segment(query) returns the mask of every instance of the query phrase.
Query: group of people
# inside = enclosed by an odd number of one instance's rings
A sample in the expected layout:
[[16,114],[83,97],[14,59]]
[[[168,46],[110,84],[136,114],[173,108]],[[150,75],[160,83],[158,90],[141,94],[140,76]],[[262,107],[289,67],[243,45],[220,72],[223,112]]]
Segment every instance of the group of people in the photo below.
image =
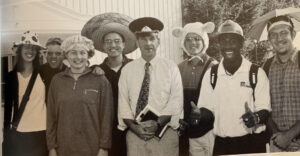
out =
[[[218,27],[217,34],[222,59],[220,63],[206,54],[209,43],[208,33],[214,32],[216,26],[211,22],[204,23],[198,22],[190,23],[181,28],[174,28],[172,35],[180,40],[180,46],[188,58],[178,65],[170,60],[156,56],[161,41],[159,35],[164,26],[160,20],[150,17],[137,18],[126,25],[110,23],[98,29],[91,29],[95,32],[68,37],[63,41],[59,38],[50,38],[46,44],[47,52],[47,63],[40,66],[38,62],[38,54],[41,46],[35,33],[28,31],[23,34],[20,42],[15,43],[17,47],[16,56],[17,60],[14,70],[7,75],[5,93],[5,108],[3,156],[108,156],[146,156],[150,155],[175,156],[217,155],[255,153],[266,153],[266,144],[270,143],[270,151],[300,151],[300,54],[292,44],[296,34],[293,23],[288,16],[280,16],[271,19],[268,23],[268,39],[274,48],[275,56],[267,61],[261,68],[245,59],[241,54],[244,41],[243,31],[239,24],[231,20],[227,20]],[[159,113],[157,118],[144,121],[137,121],[137,116],[149,105]],[[102,64],[89,67],[88,61],[94,54],[95,48],[108,54]],[[127,58],[126,55],[139,47],[142,56],[134,60]],[[157,137],[157,131],[168,126],[162,137]],[[63,64],[62,59],[67,59],[69,66]]]

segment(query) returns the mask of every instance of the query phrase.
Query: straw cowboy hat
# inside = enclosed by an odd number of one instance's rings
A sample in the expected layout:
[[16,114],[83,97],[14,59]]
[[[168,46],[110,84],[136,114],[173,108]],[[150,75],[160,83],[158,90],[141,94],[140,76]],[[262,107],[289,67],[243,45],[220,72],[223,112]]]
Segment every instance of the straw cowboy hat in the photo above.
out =
[[111,32],[115,32],[120,34],[124,37],[125,41],[125,47],[123,53],[127,54],[134,51],[137,48],[136,43],[136,38],[134,34],[129,30],[128,26],[129,24],[132,20],[133,19],[128,16],[123,14],[117,13],[105,13],[93,17],[85,24],[81,32],[82,35],[85,36],[93,41],[96,49],[102,52],[104,52],[103,45],[103,36]]

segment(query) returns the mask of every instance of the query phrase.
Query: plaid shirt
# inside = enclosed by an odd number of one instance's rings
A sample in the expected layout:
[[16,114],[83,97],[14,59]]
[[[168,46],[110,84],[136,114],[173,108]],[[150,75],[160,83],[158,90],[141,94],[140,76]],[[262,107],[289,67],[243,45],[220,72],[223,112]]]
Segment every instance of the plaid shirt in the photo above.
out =
[[280,63],[280,60],[275,56],[270,68],[269,72],[270,86],[271,101],[272,111],[272,118],[277,125],[280,131],[289,130],[300,118],[300,71],[298,65],[298,55],[299,51],[296,51],[288,61],[284,64]]

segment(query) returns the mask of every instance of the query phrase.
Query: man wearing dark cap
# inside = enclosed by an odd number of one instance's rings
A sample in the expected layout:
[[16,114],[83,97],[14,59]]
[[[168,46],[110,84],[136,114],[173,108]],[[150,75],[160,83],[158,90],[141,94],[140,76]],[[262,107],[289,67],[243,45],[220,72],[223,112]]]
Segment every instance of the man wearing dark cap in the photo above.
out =
[[267,61],[264,65],[264,68],[269,76],[270,84],[270,90],[272,111],[269,126],[272,133],[270,148],[271,152],[288,151],[300,151],[300,88],[300,55],[298,50],[294,47],[293,42],[296,34],[293,23],[288,16],[279,16],[269,20],[267,27],[268,33],[268,39],[272,45],[275,52],[275,56]]
[[[198,119],[198,124],[203,126],[203,130],[213,124],[213,132],[216,136],[215,143],[213,151],[213,155],[228,155],[237,154],[258,153],[265,152],[265,146],[266,142],[263,139],[270,108],[269,86],[269,82],[267,77],[263,70],[252,64],[241,55],[241,50],[244,42],[243,31],[240,25],[231,20],[227,20],[218,27],[218,40],[220,47],[220,51],[223,57],[219,64],[212,66],[212,68],[208,69],[203,78],[200,94],[197,106],[191,113],[190,118],[195,120]],[[250,72],[256,68],[256,72]],[[251,85],[255,83],[255,89]]]
[[[179,139],[176,130],[179,126],[179,119],[183,117],[183,97],[181,77],[179,70],[176,64],[169,60],[161,58],[157,56],[157,50],[160,43],[159,33],[163,28],[163,24],[157,19],[149,17],[145,17],[137,19],[130,23],[129,27],[132,32],[134,32],[137,38],[137,44],[141,52],[141,58],[135,60],[127,64],[122,71],[119,82],[119,98],[118,117],[119,123],[118,128],[122,130],[129,128],[126,137],[127,148],[128,156],[145,156],[149,155],[164,156],[174,156],[178,155],[178,149]],[[158,119],[147,120],[142,122],[137,122],[136,118],[141,111],[145,108],[151,108],[152,111],[156,113],[158,117]],[[166,125],[170,126],[169,127],[160,140],[155,136],[155,132],[160,128]]]

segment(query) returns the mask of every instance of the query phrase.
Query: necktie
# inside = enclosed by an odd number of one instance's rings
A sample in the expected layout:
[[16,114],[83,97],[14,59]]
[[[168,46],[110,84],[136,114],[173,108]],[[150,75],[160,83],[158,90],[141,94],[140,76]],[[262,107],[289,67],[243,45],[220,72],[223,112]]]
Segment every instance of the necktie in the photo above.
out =
[[136,112],[136,116],[138,116],[138,115],[144,108],[148,103],[149,92],[150,76],[149,69],[150,63],[147,62],[145,65],[145,72],[144,77],[141,88],[139,95],[139,97],[137,101]]

